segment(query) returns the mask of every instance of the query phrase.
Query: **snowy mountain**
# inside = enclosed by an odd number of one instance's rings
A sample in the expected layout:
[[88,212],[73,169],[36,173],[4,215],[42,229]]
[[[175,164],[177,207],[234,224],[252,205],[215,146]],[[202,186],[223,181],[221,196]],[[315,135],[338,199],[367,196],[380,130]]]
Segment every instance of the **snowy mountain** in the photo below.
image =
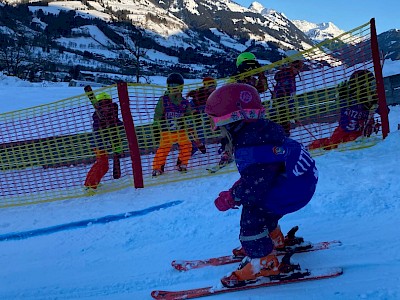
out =
[[[243,38],[252,39],[263,43],[273,42],[279,44],[283,47],[291,47],[296,46],[302,48],[310,44],[310,40],[297,29],[284,16],[277,22],[271,18],[267,19],[251,10],[243,7],[230,0],[211,1],[207,0],[193,1],[158,1],[136,0],[130,1],[124,0],[120,1],[112,0],[96,1],[68,1],[48,2],[47,9],[35,4],[36,9],[44,9],[51,13],[62,10],[75,10],[78,15],[88,18],[96,17],[108,21],[119,21],[128,20],[139,28],[148,30],[165,38],[174,35],[180,35],[189,30],[203,31],[212,28],[216,28],[238,39]],[[27,2],[16,0],[6,0],[2,2],[14,4]],[[242,40],[245,44],[251,42]],[[33,1],[28,1],[33,5]]]
[[331,39],[345,32],[339,28],[331,22],[318,23],[314,23],[303,20],[290,20],[294,24],[309,37],[314,41],[318,43],[327,39]]
[[[326,39],[331,39],[345,32],[337,27],[337,26],[330,22],[318,23],[314,23],[303,20],[290,20],[294,25],[304,33],[313,41],[316,43],[318,43]],[[273,9],[265,8],[260,2],[254,2],[250,5],[249,9],[264,16],[266,18],[278,20],[280,19],[287,20],[287,17],[282,13],[280,13]]]
[[400,30],[398,29],[393,29],[379,35],[378,38],[378,42],[380,46],[381,51],[384,53],[386,59],[396,60],[400,60]]
[[[36,80],[39,73],[41,79],[52,80],[65,80],[74,79],[84,71],[89,74],[87,79],[101,81],[106,85],[133,75],[142,82],[152,75],[166,75],[173,70],[181,73],[187,78],[197,78],[207,75],[226,78],[235,72],[235,58],[241,51],[252,51],[263,64],[277,61],[283,58],[286,50],[293,49],[303,50],[312,47],[316,41],[332,37],[343,32],[331,23],[315,24],[304,22],[291,21],[282,13],[272,9],[268,9],[258,2],[253,2],[249,8],[245,8],[230,0],[187,0],[183,1],[171,0],[112,0],[72,1],[0,0],[0,69],[7,73],[32,80]],[[7,55],[10,50],[16,57]]]
[[[234,59],[241,51],[250,50],[256,53],[258,57],[266,62],[280,60],[287,49],[306,49],[312,47],[313,42],[282,14],[272,11],[265,16],[252,9],[247,9],[229,0],[212,1],[208,0],[193,1],[113,0],[39,2],[33,1],[3,0],[7,5],[0,6],[0,13],[3,17],[0,23],[0,35],[9,42],[17,37],[35,47],[36,57],[40,56],[57,65],[72,65],[68,62],[77,62],[86,69],[99,67],[108,72],[126,73],[135,59],[132,54],[138,46],[133,41],[140,39],[141,47],[149,53],[144,59],[144,69],[149,74],[155,70],[160,74],[165,74],[179,63],[181,68],[180,72],[189,74],[192,69],[222,77],[231,75],[234,70]],[[63,60],[58,57],[57,52],[65,56]]]

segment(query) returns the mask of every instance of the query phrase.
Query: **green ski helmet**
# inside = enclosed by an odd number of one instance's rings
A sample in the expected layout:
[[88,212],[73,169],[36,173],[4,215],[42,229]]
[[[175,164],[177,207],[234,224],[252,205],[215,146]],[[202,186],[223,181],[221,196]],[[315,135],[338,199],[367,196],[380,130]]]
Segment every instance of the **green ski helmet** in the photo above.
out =
[[95,96],[95,99],[91,100],[92,104],[95,105],[99,105],[100,102],[103,102],[101,103],[112,101],[112,98],[110,94],[106,92],[102,92]]
[[236,67],[238,67],[245,61],[256,61],[256,57],[253,53],[249,52],[243,52],[237,57],[236,62]]
[[104,100],[111,100],[112,98],[109,93],[105,92],[100,92],[102,93],[99,93],[96,97],[97,102]]

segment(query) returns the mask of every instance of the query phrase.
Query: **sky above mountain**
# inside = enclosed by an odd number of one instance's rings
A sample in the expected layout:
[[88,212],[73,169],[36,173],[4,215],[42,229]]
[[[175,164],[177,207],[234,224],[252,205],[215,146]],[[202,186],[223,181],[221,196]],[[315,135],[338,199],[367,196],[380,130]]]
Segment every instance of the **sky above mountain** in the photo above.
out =
[[[309,0],[305,1],[289,0],[284,1],[280,0],[259,0],[258,2],[266,8],[271,8],[283,13],[291,20],[306,20],[314,23],[331,22],[341,29],[347,31],[357,27],[367,22],[372,18],[375,18],[377,30],[378,34],[391,29],[400,29],[400,18],[397,17],[400,10],[400,1],[396,0],[383,0],[379,1],[373,0],[356,1],[340,0],[329,2],[317,0]],[[254,0],[233,0],[245,7],[249,7]]]

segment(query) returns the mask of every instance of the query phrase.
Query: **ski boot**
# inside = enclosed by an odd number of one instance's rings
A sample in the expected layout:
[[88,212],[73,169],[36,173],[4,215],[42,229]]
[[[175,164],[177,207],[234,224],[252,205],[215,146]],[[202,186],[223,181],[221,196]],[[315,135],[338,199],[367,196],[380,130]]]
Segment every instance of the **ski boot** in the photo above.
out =
[[164,172],[164,167],[166,166],[162,165],[160,169],[156,169],[152,171],[152,177],[157,177],[163,174]]
[[102,183],[97,184],[99,185],[85,186],[84,187],[84,192],[85,196],[94,196],[99,190],[100,188],[101,190],[102,184]]
[[237,270],[233,272],[229,275],[222,278],[221,283],[226,287],[230,288],[242,286],[256,281],[258,277],[265,277],[279,274],[279,261],[275,255],[270,255],[260,258],[256,258],[252,259],[246,256],[242,261],[239,266]]
[[96,193],[96,188],[89,187],[85,187],[84,190],[85,197],[86,196],[94,196]]
[[295,235],[299,228],[300,227],[296,226],[289,230],[284,239],[284,247],[286,251],[293,250],[303,250],[308,249],[312,247],[312,244],[309,242],[305,242],[303,237],[299,237],[295,236]]
[[163,174],[163,172],[161,170],[157,169],[155,170],[153,170],[152,173],[152,177],[157,177]]
[[274,244],[275,251],[282,251],[286,252],[291,251],[296,251],[308,249],[312,247],[311,242],[304,242],[304,238],[295,236],[295,232],[296,233],[300,227],[296,226],[289,230],[285,237],[284,237],[282,233],[279,224],[276,229],[272,231],[269,235],[272,240]]
[[176,167],[179,172],[187,172],[187,166],[182,164]]
[[261,258],[250,259],[249,257],[245,257],[240,264],[237,270],[233,272],[229,275],[222,278],[221,282],[225,287],[230,288],[238,287],[253,283],[264,277],[266,277],[272,280],[279,280],[292,278],[296,277],[297,278],[304,276],[302,272],[295,272],[300,270],[300,266],[290,262],[290,258],[294,253],[288,253],[283,258],[281,264],[275,255],[271,254]]
[[181,163],[181,162],[178,158],[176,166],[176,170],[180,172],[187,172],[187,166]]
[[[278,251],[286,251],[293,250],[306,249],[311,248],[312,244],[303,241],[305,240],[301,237],[296,237],[295,234],[299,228],[298,226],[293,227],[287,234],[285,237],[281,231],[279,224],[274,230],[269,233],[269,236],[274,244],[274,248]],[[233,256],[237,258],[245,257],[247,255],[244,249],[240,246],[232,250]]]

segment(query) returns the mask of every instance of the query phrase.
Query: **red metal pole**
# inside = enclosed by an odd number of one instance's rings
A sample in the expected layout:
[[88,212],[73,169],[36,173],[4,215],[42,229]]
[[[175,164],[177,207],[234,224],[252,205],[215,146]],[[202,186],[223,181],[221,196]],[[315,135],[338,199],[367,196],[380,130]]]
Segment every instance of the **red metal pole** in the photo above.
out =
[[383,138],[386,138],[389,132],[390,132],[388,114],[388,110],[386,100],[385,90],[381,64],[379,47],[378,43],[375,23],[375,19],[373,17],[370,21],[371,35],[371,46],[373,63],[376,81],[377,86],[377,90],[379,110],[382,122],[382,132]]
[[143,176],[140,152],[134,124],[130,108],[129,101],[129,97],[128,90],[126,82],[122,82],[117,84],[118,90],[118,95],[121,108],[121,112],[124,126],[127,137],[130,153],[132,165],[133,172],[134,188],[144,188]]

